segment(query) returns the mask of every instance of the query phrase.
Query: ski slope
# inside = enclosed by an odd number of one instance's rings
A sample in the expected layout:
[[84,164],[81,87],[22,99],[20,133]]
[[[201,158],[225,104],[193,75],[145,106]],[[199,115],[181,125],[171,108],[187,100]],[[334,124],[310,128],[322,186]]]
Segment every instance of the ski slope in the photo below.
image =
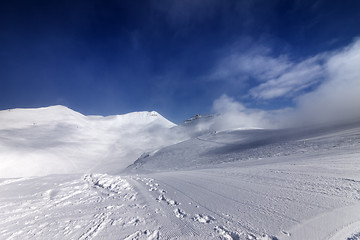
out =
[[[83,173],[72,173],[0,179],[0,239],[260,239],[306,239],[333,240],[337,239],[352,240],[360,239],[360,122],[346,124],[288,129],[255,129],[218,131],[202,129],[194,132],[191,137],[180,142],[178,131],[187,127],[186,123],[171,130],[172,134],[166,135],[169,139],[179,137],[171,144],[145,149],[137,160],[117,174],[101,171],[85,169]],[[195,129],[193,122],[188,128]]]

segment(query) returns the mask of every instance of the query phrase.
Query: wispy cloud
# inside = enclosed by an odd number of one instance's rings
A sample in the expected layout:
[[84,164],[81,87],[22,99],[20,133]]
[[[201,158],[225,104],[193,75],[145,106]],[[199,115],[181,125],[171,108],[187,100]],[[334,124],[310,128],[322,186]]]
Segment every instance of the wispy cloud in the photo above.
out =
[[305,60],[299,63],[290,63],[287,69],[283,68],[283,70],[276,77],[270,78],[265,79],[265,82],[249,90],[251,96],[255,98],[264,99],[271,99],[285,96],[289,97],[295,96],[296,94],[309,87],[312,86],[320,81],[324,78],[324,73],[322,61],[322,57],[316,56]]
[[241,103],[236,101],[232,98],[224,94],[219,98],[214,101],[213,106],[213,111],[222,114],[216,118],[214,123],[213,128],[220,130],[230,129],[237,128],[251,128],[266,127],[270,127],[267,115],[268,113],[264,111],[257,109],[251,109],[246,107]]
[[299,62],[291,61],[287,55],[272,56],[270,49],[263,46],[256,46],[245,52],[235,52],[220,60],[215,70],[211,75],[212,79],[235,82],[238,81],[251,81],[257,83],[258,85],[249,90],[249,96],[259,99],[271,99],[281,97],[293,97],[299,92],[317,83],[324,78],[323,63],[324,55],[318,55]]
[[296,101],[296,118],[300,118],[304,122],[310,122],[339,121],[349,119],[360,119],[360,39],[356,39],[354,42],[345,48],[329,54],[324,65],[324,75],[326,78],[319,87],[312,91],[302,95],[295,99]]
[[[246,108],[243,104],[225,95],[214,101],[213,110],[217,112],[221,112],[230,117],[227,121],[237,123],[239,127],[266,127],[270,125],[277,126],[288,126],[328,122],[339,122],[360,119],[360,39],[357,39],[347,47],[336,51],[321,53],[299,62],[289,61],[287,56],[271,57],[265,50],[264,54],[256,52],[239,55],[233,55],[224,61],[228,63],[227,67],[218,68],[216,74],[223,77],[236,78],[243,81],[247,77],[257,77],[260,83],[249,90],[248,95],[251,98],[271,99],[286,96],[291,96],[296,106],[291,109],[279,109],[275,111],[264,111]],[[308,87],[318,83],[318,86],[309,91]]]
[[216,80],[235,81],[242,81],[246,80],[255,79],[261,81],[265,81],[277,77],[283,73],[291,67],[292,63],[288,60],[287,56],[282,55],[276,58],[270,56],[270,49],[262,46],[258,46],[250,49],[245,52],[239,52],[235,51],[231,53],[227,56],[220,60],[217,65],[214,72],[212,73],[211,78]]

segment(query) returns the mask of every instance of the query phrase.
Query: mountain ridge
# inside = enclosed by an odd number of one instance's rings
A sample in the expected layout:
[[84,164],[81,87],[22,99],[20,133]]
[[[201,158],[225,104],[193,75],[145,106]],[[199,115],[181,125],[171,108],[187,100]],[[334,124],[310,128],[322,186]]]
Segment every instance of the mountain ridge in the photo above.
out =
[[69,173],[82,173],[90,171],[117,173],[129,165],[145,152],[177,142],[176,138],[169,133],[171,127],[177,126],[155,111],[134,112],[122,115],[102,116],[86,116],[64,106],[58,105],[42,108],[20,108],[0,111],[0,158],[2,163],[0,167],[0,177],[22,177],[26,176]]

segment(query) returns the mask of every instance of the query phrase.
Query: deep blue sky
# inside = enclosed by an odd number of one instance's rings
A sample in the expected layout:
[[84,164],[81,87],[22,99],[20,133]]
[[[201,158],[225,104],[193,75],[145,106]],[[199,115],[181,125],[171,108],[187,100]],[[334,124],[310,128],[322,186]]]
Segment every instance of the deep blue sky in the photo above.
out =
[[286,65],[282,60],[295,64],[318,54],[335,50],[351,43],[360,33],[360,1],[349,0],[335,1],[288,1],[249,0],[245,1],[192,0],[93,1],[5,0],[0,2],[0,109],[23,107],[36,107],[62,104],[84,114],[110,115],[145,110],[155,110],[174,122],[179,122],[197,113],[211,113],[213,101],[224,94],[242,102],[247,106],[268,109],[282,108],[293,104],[292,99],[297,95],[316,87],[316,81],[300,91],[275,97],[255,97],[248,92],[265,81],[260,74],[252,74],[254,63],[251,69],[229,74],[219,74],[227,65],[231,68],[242,55],[250,59],[256,56],[265,56],[265,63],[256,65],[260,69],[266,66],[269,58]]

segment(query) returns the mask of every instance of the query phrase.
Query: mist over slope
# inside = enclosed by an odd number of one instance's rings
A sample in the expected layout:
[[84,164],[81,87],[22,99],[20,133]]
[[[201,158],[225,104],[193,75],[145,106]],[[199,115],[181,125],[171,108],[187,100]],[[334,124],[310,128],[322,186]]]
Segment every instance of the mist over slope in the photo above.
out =
[[15,177],[38,176],[53,174],[63,174],[76,173],[99,172],[113,174],[117,174],[133,163],[137,159],[144,154],[158,150],[166,146],[213,132],[218,128],[217,123],[219,119],[218,115],[202,117],[198,117],[177,126],[156,112],[135,112],[123,115],[105,116],[85,116],[62,105],[29,109],[12,109],[0,111],[0,178]]
[[[231,124],[227,124],[229,116],[225,114],[220,114],[205,116],[197,115],[187,120],[183,124],[175,125],[156,112],[136,112],[123,115],[104,116],[85,116],[64,106],[54,106],[36,109],[13,109],[0,111],[0,178],[13,177],[40,176],[52,174],[86,173],[91,172],[118,174],[125,170],[132,172],[145,172],[210,167],[224,162],[246,161],[254,161],[266,157],[283,156],[320,149],[322,151],[356,143],[360,127],[359,121],[352,123],[341,123],[335,125],[323,124],[317,126],[280,129],[262,129],[255,126],[262,126],[255,122],[240,122],[233,120]],[[335,139],[323,138],[330,134],[345,137]],[[352,129],[354,136],[346,136],[346,129]]]
[[36,109],[13,109],[0,111],[0,178],[67,173],[82,173],[90,171],[113,173],[120,171],[137,159],[144,152],[177,142],[169,133],[169,128],[176,126],[156,112],[136,112],[127,114],[104,117],[100,116],[85,116],[81,114],[63,106],[54,106]]

